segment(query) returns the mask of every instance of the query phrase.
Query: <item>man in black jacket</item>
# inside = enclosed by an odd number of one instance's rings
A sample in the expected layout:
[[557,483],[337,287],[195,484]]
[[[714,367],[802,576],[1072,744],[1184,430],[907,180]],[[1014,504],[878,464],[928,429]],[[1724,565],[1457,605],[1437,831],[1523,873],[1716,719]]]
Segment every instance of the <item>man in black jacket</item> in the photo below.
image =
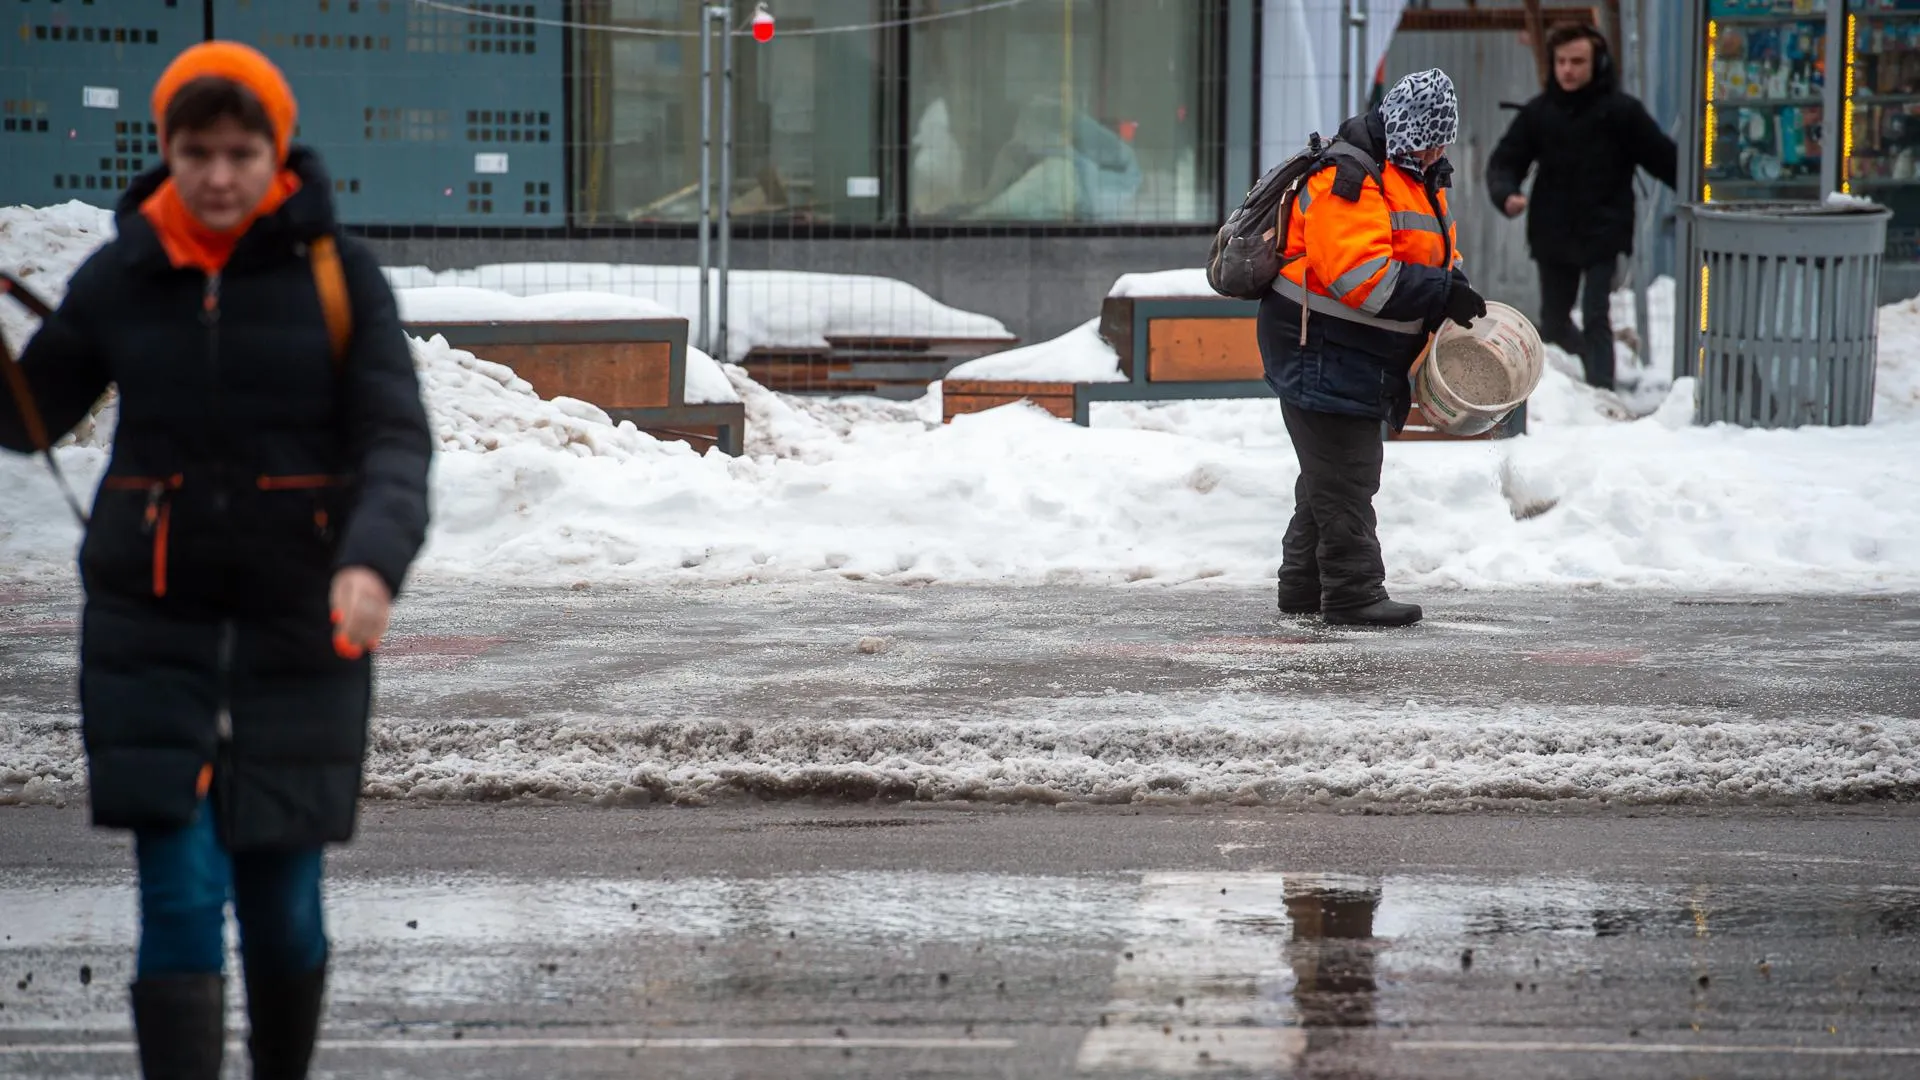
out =
[[[1581,357],[1589,385],[1611,389],[1614,384],[1613,347],[1608,302],[1618,256],[1632,251],[1635,216],[1634,169],[1639,166],[1670,187],[1675,184],[1677,149],[1637,100],[1616,89],[1613,63],[1604,37],[1594,27],[1562,25],[1546,38],[1554,66],[1546,91],[1525,104],[1488,161],[1486,181],[1493,203],[1510,218],[1526,212],[1529,249],[1539,268],[1542,338]],[[1581,299],[1583,333],[1576,334],[1569,314],[1584,281]],[[1531,197],[1520,191],[1529,169],[1537,165]]]

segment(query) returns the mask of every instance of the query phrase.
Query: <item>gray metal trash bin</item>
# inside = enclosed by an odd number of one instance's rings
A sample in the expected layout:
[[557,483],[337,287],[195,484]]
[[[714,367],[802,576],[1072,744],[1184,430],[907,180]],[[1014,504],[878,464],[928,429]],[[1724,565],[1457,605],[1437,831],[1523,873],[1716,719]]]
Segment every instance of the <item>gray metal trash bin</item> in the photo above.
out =
[[1889,209],[1871,204],[1732,202],[1684,205],[1679,210],[1688,223],[1690,279],[1684,283],[1677,338],[1683,351],[1676,368],[1698,375],[1697,423],[1727,422],[1750,427],[1865,424],[1871,419],[1877,346],[1877,297]]

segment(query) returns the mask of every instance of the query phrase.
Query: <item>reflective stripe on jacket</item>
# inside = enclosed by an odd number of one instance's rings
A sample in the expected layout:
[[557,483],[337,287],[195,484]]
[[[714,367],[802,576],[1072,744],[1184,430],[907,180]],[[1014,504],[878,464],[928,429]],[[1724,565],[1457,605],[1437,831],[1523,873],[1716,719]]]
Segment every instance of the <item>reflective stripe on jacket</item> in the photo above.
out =
[[1397,426],[1405,423],[1410,397],[1407,375],[1429,332],[1441,322],[1451,285],[1450,268],[1459,262],[1446,195],[1451,168],[1443,159],[1422,176],[1385,162],[1384,122],[1376,110],[1343,122],[1330,156],[1336,163],[1311,176],[1297,193],[1288,220],[1282,273],[1261,305],[1259,339],[1268,382],[1283,400],[1310,411],[1381,419]]
[[1340,169],[1324,168],[1309,178],[1298,193],[1289,221],[1283,268],[1275,290],[1299,303],[1305,295],[1308,309],[1398,333],[1422,334],[1438,303],[1444,303],[1447,269],[1460,261],[1445,189],[1436,190],[1431,199],[1420,178],[1391,163],[1381,170],[1378,182],[1369,174],[1361,182],[1357,199],[1349,200],[1333,192]]

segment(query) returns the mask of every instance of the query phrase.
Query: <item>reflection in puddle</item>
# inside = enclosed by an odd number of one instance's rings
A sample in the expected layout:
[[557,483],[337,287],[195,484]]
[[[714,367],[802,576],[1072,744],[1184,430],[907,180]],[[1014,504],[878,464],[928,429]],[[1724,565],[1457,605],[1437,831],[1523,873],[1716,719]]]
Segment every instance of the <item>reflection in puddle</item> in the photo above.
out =
[[1287,954],[1295,979],[1293,994],[1298,1022],[1305,1027],[1366,1027],[1375,1023],[1375,956],[1380,944],[1374,937],[1374,918],[1381,899],[1381,888],[1304,876],[1286,880],[1285,907],[1293,927]]
[[[1560,1030],[1591,1022],[1595,990],[1611,986],[1608,1010],[1702,1040],[1780,1028],[1782,1016],[1832,1016],[1849,1024],[1897,1010],[1916,988],[1898,971],[1920,942],[1920,889],[1868,883],[1714,886],[1578,879],[1280,873],[1158,873],[1136,878],[913,873],[845,873],[743,878],[509,880],[495,877],[343,878],[329,883],[330,925],[340,956],[332,1022],[343,1033],[408,1034],[456,1027],[479,1032],[557,1023],[616,1033],[663,1024],[765,1024],[769,1015],[827,1028],[885,999],[893,1023],[915,1023],[1090,1024],[1076,1063],[1085,1072],[1282,1074],[1325,1057],[1357,1077],[1354,1054],[1411,1031],[1481,1028]],[[135,930],[131,875],[18,871],[0,889],[0,1032],[125,1030],[124,984]]]

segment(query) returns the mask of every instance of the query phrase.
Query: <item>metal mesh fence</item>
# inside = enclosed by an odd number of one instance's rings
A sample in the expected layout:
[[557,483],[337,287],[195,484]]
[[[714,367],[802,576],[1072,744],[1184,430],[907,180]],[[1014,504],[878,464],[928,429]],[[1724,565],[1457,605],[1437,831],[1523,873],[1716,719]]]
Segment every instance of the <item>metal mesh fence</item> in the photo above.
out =
[[[1053,335],[1096,315],[1098,298],[1119,271],[1198,264],[1210,231],[1245,178],[1226,179],[1227,13],[1251,0],[772,0],[776,34],[763,44],[749,33],[754,0],[18,0],[0,43],[0,80],[13,126],[4,174],[7,201],[43,205],[75,198],[106,206],[157,156],[145,102],[156,75],[182,46],[212,36],[257,46],[285,71],[301,103],[300,140],[326,160],[341,221],[372,243],[400,286],[476,285],[525,295],[587,288],[651,300],[698,320],[700,235],[711,228],[713,265],[729,265],[728,332],[709,343],[724,358],[785,361],[804,373],[817,358],[879,352],[947,360]],[[703,80],[702,23],[717,31]],[[705,291],[716,322],[720,295]]]

